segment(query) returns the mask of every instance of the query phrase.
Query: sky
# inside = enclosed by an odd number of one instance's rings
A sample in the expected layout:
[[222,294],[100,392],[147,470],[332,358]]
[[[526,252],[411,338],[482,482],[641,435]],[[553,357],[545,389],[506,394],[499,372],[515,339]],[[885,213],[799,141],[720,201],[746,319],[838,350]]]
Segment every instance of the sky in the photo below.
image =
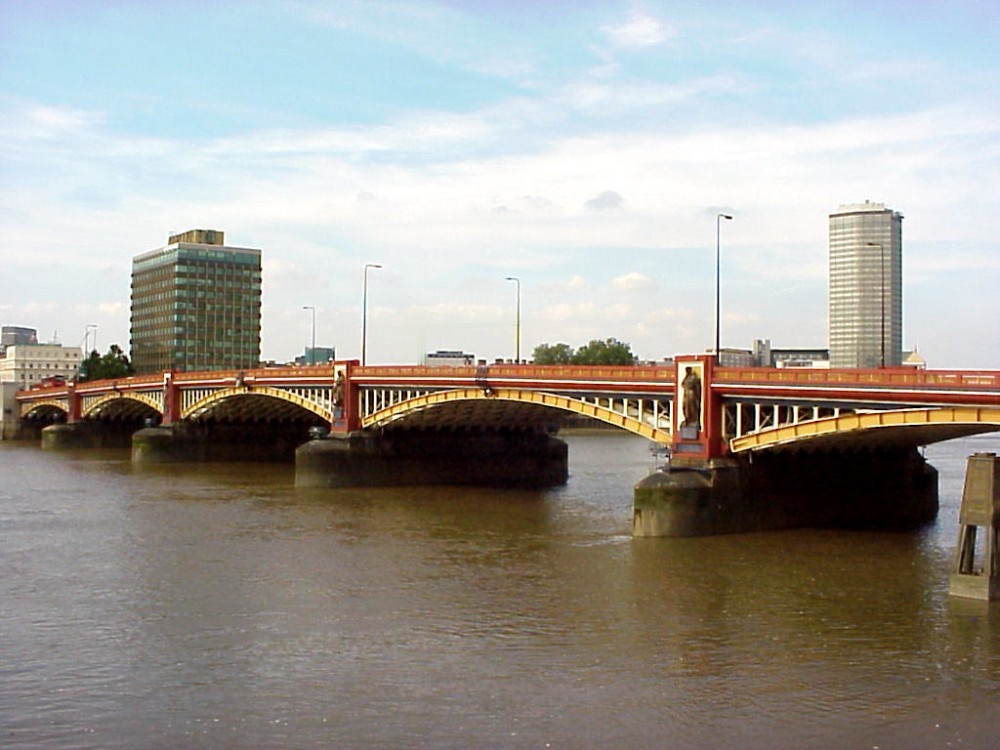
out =
[[461,350],[489,360],[515,357],[519,299],[521,357],[539,345],[619,338],[645,361],[714,347],[716,249],[719,253],[721,344],[748,350],[756,338],[780,348],[828,346],[828,215],[841,205],[872,200],[903,213],[903,341],[936,368],[1000,368],[1000,6],[993,0],[676,2],[593,0],[254,0],[0,0],[0,324],[37,327],[40,340],[128,349],[131,258],[166,244],[169,235],[196,228],[223,230],[227,245],[263,250],[262,357],[284,363],[300,354],[314,340],[345,358],[360,358],[365,265],[370,263],[367,288],[367,360],[369,364],[417,363],[426,351]]

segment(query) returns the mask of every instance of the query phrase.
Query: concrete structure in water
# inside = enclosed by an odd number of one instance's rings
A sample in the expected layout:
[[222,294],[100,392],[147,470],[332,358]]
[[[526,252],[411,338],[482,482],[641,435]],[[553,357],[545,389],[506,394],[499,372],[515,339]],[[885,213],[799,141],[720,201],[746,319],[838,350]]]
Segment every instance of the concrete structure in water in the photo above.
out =
[[[949,593],[954,596],[992,601],[1000,599],[1000,461],[995,453],[976,453],[968,459],[960,516],[960,528],[954,563],[949,582]],[[980,539],[984,545],[977,550]]]
[[305,443],[296,452],[296,487],[307,487],[456,485],[550,487],[564,485],[568,478],[568,452],[566,443],[548,435],[535,433],[494,432],[486,430],[458,430],[460,431],[384,434],[361,432]]

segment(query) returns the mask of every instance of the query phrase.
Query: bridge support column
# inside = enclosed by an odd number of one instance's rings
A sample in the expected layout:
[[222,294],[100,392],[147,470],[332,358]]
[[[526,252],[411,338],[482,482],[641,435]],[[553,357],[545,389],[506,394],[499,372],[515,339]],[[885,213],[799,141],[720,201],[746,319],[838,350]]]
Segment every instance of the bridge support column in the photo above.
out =
[[127,447],[131,431],[125,426],[103,424],[84,422],[72,423],[61,423],[49,425],[41,429],[41,448],[49,450],[113,448]]
[[157,426],[140,429],[132,437],[131,459],[133,463],[149,464],[204,461],[203,441],[184,434],[173,426]]
[[320,487],[456,485],[551,487],[565,484],[568,478],[568,453],[566,443],[546,435],[492,431],[437,431],[421,432],[401,431],[379,434],[360,431],[313,440],[299,447],[296,453],[296,487]]
[[94,438],[93,430],[86,423],[75,423],[71,424],[59,423],[44,427],[41,431],[41,448],[48,450],[55,450],[97,447]]
[[[978,453],[968,458],[960,516],[960,530],[953,568],[949,580],[949,595],[991,601],[1000,599],[1000,548],[998,544],[1000,533],[1000,461],[994,453]],[[980,528],[984,533],[984,545],[981,556],[977,555],[976,545]]]
[[633,537],[690,537],[754,531],[781,526],[780,519],[773,517],[774,509],[754,503],[747,484],[747,474],[737,459],[711,459],[700,466],[694,463],[651,474],[639,482],[634,489],[633,520]]
[[132,463],[159,463],[208,461],[227,462],[291,462],[297,447],[308,440],[308,429],[305,425],[291,424],[274,425],[266,423],[251,425],[194,424],[185,422],[176,422],[169,426],[145,427],[131,435]]
[[637,484],[634,491],[633,536],[700,536],[812,526],[826,528],[910,529],[934,520],[938,509],[936,472],[913,448],[867,452],[816,454],[795,453],[719,458],[700,461],[675,456],[672,469],[651,474]]

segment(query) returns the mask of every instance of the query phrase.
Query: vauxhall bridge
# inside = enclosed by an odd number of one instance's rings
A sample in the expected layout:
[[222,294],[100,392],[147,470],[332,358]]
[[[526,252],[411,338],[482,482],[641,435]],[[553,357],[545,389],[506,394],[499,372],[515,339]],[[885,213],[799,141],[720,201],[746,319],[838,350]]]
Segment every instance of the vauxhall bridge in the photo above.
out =
[[[669,448],[675,457],[706,461],[740,454],[916,446],[1000,429],[1000,371],[917,370],[908,368],[861,370],[813,370],[717,367],[712,356],[678,357],[673,366],[548,366],[501,364],[485,366],[361,366],[354,360],[314,366],[147,375],[38,388],[17,393],[21,421],[27,426],[59,422],[98,430],[118,424],[284,426],[323,427],[333,436],[366,431],[502,431],[528,433],[551,432],[569,415],[610,424]],[[687,372],[694,373],[700,392],[694,417],[684,412],[682,383]]]
[[[44,448],[130,442],[133,462],[295,459],[297,487],[430,484],[559,485],[568,479],[567,444],[554,436],[568,418],[607,425],[644,437],[669,453],[669,463],[634,486],[633,525],[634,536],[690,536],[804,526],[913,527],[937,517],[937,475],[918,450],[931,443],[1000,430],[1000,371],[919,370],[907,368],[813,370],[719,367],[711,355],[678,356],[671,366],[547,366],[502,364],[474,366],[363,366],[352,360],[314,366],[202,372],[176,372],[52,386],[17,393],[21,434],[40,433]],[[1000,463],[992,453],[970,457],[952,583],[953,594],[1000,599]],[[976,551],[977,533],[985,539],[985,550]]]

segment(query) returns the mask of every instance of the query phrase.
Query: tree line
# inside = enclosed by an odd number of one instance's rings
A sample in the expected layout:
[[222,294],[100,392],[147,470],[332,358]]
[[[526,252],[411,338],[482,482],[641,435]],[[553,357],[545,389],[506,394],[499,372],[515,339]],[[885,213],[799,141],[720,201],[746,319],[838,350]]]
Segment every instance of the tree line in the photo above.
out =
[[551,345],[544,343],[535,347],[533,354],[534,363],[540,365],[561,365],[565,364],[584,365],[633,365],[637,363],[637,357],[632,353],[630,345],[613,338],[609,338],[602,340],[593,340],[576,350],[564,342]]
[[81,362],[77,379],[80,382],[95,380],[111,379],[125,377],[134,374],[134,369],[128,357],[117,344],[113,344],[103,356],[95,349]]

